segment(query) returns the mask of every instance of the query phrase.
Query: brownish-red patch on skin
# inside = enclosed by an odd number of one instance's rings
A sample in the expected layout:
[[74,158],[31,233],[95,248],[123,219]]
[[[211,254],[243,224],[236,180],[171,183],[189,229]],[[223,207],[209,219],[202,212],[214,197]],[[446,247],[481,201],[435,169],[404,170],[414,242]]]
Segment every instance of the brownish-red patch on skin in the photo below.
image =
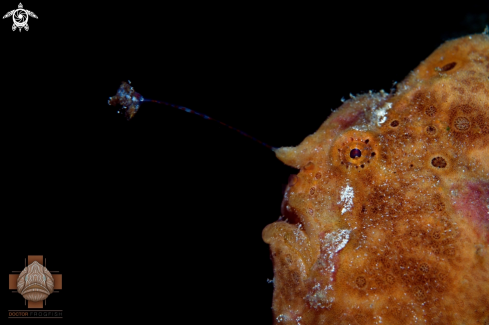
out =
[[485,236],[485,241],[489,243],[489,213],[488,209],[489,201],[489,183],[483,182],[468,182],[466,187],[460,195],[460,198],[457,199],[457,203],[454,205],[455,209],[459,211],[472,222],[479,236]]
[[345,115],[341,115],[336,118],[332,122],[338,125],[339,126],[339,130],[343,130],[348,128],[356,124],[360,118],[364,118],[366,112],[362,111],[358,111],[353,113]]

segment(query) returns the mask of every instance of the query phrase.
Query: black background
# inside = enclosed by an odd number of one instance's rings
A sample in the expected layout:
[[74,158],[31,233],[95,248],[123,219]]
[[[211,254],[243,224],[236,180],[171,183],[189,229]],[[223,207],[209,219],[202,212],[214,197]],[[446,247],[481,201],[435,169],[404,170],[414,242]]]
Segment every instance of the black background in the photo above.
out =
[[[0,133],[2,137],[3,234],[5,279],[10,271],[22,269],[26,255],[43,254],[64,276],[64,289],[58,297],[49,297],[48,307],[64,309],[66,319],[152,319],[166,323],[210,322],[215,323],[270,324],[273,285],[266,282],[274,276],[267,245],[261,239],[261,230],[280,216],[280,204],[287,177],[297,171],[282,164],[270,150],[220,125],[170,107],[145,102],[134,119],[129,122],[106,102],[124,80],[131,80],[136,91],[147,97],[188,107],[232,125],[276,147],[297,145],[317,128],[348,95],[391,88],[394,81],[400,81],[445,40],[481,31],[489,21],[489,5],[486,1],[462,2],[456,6],[442,1],[430,6],[407,3],[365,4],[243,3],[224,4],[154,3],[139,1],[126,5],[116,1],[111,6],[88,2],[51,4],[23,2],[24,8],[35,12],[40,19],[29,18],[30,31],[11,32],[11,18],[0,21],[2,70]],[[17,7],[17,2],[2,2],[0,10],[5,13]],[[10,306],[14,294],[5,291]]]

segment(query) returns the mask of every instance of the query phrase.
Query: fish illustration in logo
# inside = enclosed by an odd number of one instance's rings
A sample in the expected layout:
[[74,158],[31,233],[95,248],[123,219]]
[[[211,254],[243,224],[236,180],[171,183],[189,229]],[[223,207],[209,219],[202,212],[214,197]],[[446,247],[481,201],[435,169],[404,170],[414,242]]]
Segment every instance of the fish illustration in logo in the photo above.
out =
[[17,282],[17,290],[26,300],[36,302],[45,300],[54,290],[54,279],[51,273],[44,267],[36,261],[35,261],[24,269],[19,276]]

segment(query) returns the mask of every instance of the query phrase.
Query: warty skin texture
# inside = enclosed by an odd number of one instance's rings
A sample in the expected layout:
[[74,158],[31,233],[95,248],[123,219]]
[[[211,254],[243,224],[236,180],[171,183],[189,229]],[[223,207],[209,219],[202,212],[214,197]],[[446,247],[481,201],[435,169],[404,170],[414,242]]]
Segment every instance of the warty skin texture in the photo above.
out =
[[274,293],[272,306],[275,324],[489,324],[489,36],[480,34],[449,41],[439,47],[398,85],[394,94],[374,93],[357,96],[347,101],[327,119],[315,133],[307,137],[296,147],[283,147],[275,151],[280,161],[301,171],[291,177],[283,200],[281,219],[263,229],[263,240],[270,245],[274,269]]

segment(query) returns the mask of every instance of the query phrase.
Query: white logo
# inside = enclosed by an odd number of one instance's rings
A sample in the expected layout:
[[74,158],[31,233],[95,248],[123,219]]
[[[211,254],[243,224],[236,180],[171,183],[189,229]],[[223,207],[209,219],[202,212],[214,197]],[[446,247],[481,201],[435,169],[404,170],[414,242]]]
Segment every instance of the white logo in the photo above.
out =
[[28,16],[30,16],[37,19],[38,17],[32,12],[28,10],[23,10],[23,5],[19,2],[18,8],[9,12],[5,15],[2,17],[5,18],[12,16],[14,24],[12,26],[12,30],[15,31],[17,27],[18,28],[20,32],[23,27],[27,32],[29,29],[29,27],[27,23],[28,19]]

